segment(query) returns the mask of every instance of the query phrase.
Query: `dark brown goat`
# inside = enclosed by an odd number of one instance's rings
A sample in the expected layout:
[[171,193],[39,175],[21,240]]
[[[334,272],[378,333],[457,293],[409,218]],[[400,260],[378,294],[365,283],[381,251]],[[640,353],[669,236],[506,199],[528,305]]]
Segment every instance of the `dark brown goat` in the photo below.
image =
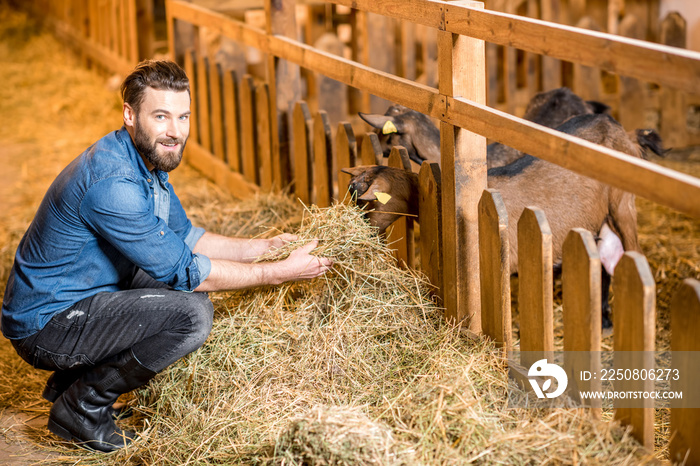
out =
[[[511,164],[488,170],[488,187],[499,191],[505,203],[509,219],[510,267],[511,273],[517,273],[517,222],[526,206],[538,206],[544,210],[551,228],[554,265],[561,264],[563,242],[570,229],[579,227],[597,233],[607,224],[616,235],[604,235],[612,240],[620,239],[624,250],[639,251],[634,195],[526,154]],[[349,190],[356,193],[359,201],[368,204],[370,223],[383,232],[402,213],[417,215],[418,211],[418,178],[416,174],[395,168],[380,166],[364,166],[343,171],[352,175]],[[620,124],[608,115],[590,114],[573,117],[556,129],[560,131],[636,157],[643,157],[647,148],[662,156],[661,142],[657,133],[651,130],[638,130],[631,134],[626,133]],[[374,192],[388,193],[392,198],[385,204],[378,203]],[[619,258],[612,260],[612,269]],[[610,326],[609,319],[603,325]]]
[[[418,168],[423,161],[440,162],[440,139],[439,130],[426,115],[400,105],[392,105],[384,115],[359,113],[361,118],[376,129],[384,155],[388,157],[392,147],[398,145],[406,148],[410,159],[417,164],[414,168]],[[593,101],[585,101],[565,87],[536,94],[529,102],[523,118],[550,128],[555,128],[573,116],[598,113],[606,113],[610,110],[607,105]],[[499,143],[492,143],[487,146],[487,167],[492,168],[506,165],[523,156],[522,152]]]

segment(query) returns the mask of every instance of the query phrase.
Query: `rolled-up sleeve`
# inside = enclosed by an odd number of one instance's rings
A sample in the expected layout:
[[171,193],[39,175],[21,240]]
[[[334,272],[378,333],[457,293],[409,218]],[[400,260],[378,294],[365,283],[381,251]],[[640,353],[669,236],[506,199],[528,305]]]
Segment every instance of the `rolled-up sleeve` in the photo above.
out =
[[94,184],[86,193],[80,205],[80,215],[87,224],[129,260],[157,280],[167,284],[177,290],[194,290],[210,274],[211,264],[207,256],[197,255],[192,252],[194,245],[204,232],[201,228],[190,227],[184,239],[170,228],[166,222],[153,214],[151,206],[150,190],[146,184],[137,180],[121,177],[114,177],[102,180]]

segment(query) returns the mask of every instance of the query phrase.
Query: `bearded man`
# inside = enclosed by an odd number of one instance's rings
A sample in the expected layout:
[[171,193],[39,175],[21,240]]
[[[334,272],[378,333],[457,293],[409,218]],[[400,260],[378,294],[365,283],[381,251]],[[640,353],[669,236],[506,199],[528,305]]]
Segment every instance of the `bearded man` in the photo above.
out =
[[228,238],[193,226],[168,180],[168,173],[179,165],[189,132],[190,102],[189,81],[184,71],[174,62],[148,60],[139,64],[122,84],[124,127],[101,138],[67,166],[52,183],[17,250],[2,305],[2,331],[25,361],[37,368],[52,371],[42,396],[53,403],[48,420],[49,431],[89,449],[108,452],[121,448],[133,441],[134,433],[121,430],[115,423],[114,403],[120,395],[144,385],[159,372],[202,345],[212,328],[213,308],[206,291],[238,289],[314,278],[326,272],[332,265],[331,260],[310,255],[316,241],[294,251],[286,260],[272,263],[253,263],[255,258],[296,238],[286,233],[270,239]]

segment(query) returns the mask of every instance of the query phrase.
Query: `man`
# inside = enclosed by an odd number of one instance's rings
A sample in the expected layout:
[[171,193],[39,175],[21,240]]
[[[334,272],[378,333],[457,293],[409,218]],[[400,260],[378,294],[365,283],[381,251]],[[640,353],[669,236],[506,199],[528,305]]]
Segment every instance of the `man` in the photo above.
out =
[[258,256],[295,238],[287,233],[270,239],[237,239],[220,236],[192,226],[169,182],[167,173],[179,165],[189,132],[190,100],[189,82],[183,70],[171,61],[144,61],[122,83],[124,127],[100,139],[65,168],[50,187],[17,250],[2,305],[2,330],[22,358],[37,368],[53,371],[42,396],[53,402],[48,421],[49,431],[92,450],[111,451],[127,446],[135,435],[115,426],[113,404],[120,395],[146,384],[153,376],[203,344],[212,328],[213,307],[205,291],[237,289],[314,278],[324,273],[332,266],[331,260],[310,255],[316,241],[293,251],[287,259],[273,263],[251,263]]

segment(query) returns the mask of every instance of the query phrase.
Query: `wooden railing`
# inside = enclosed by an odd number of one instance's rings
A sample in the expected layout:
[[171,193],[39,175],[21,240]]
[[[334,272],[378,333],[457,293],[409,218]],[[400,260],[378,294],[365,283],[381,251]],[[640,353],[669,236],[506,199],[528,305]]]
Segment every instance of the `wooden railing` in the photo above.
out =
[[[431,0],[338,0],[337,4],[419,23],[439,30],[439,83],[438,90],[314,48],[293,39],[262,30],[180,0],[167,1],[168,24],[172,33],[174,20],[215,31],[246,46],[257,48],[269,57],[267,82],[255,81],[250,75],[241,77],[191,52],[185,53],[185,66],[192,79],[194,108],[187,160],[238,195],[293,185],[294,193],[305,203],[328,205],[335,199],[342,199],[349,179],[337,168],[382,162],[376,134],[355,135],[351,124],[339,123],[335,137],[324,110],[312,115],[305,102],[280,100],[286,83],[278,81],[278,59],[329,77],[360,90],[418,110],[441,121],[442,172],[437,164],[423,164],[421,175],[421,268],[440,289],[448,318],[467,320],[472,331],[483,331],[507,349],[512,348],[507,238],[504,234],[508,220],[499,195],[486,188],[485,147],[488,138],[700,218],[700,180],[543,127],[485,105],[484,40],[640,78],[684,90],[694,90],[700,73],[700,54],[640,41],[484,10],[475,2],[448,3]],[[564,246],[565,351],[600,351],[600,261],[591,233],[573,230]],[[519,221],[528,226],[523,240],[534,246],[520,249],[520,261],[541,268],[537,282],[521,283],[521,351],[553,351],[550,254],[545,216],[535,208]],[[615,350],[653,350],[654,283],[643,255],[626,253],[615,275]],[[398,255],[409,265],[414,265],[411,219],[402,219],[393,229]],[[690,316],[699,311],[700,284],[687,281],[673,310],[674,316]],[[616,416],[624,423],[631,424],[638,439],[650,447],[649,406],[641,413],[619,409]],[[694,438],[686,420],[675,423],[671,455],[685,453]],[[682,328],[674,329],[674,341],[686,351],[698,349]],[[405,150],[394,148],[388,164],[400,167],[408,166]],[[279,113],[289,113],[288,133],[279,130]],[[275,22],[273,7],[266,2],[267,23]],[[689,410],[674,410],[677,415],[695,419]],[[279,151],[284,143],[294,148],[288,155]],[[171,53],[178,55],[175,38],[171,35]]]

